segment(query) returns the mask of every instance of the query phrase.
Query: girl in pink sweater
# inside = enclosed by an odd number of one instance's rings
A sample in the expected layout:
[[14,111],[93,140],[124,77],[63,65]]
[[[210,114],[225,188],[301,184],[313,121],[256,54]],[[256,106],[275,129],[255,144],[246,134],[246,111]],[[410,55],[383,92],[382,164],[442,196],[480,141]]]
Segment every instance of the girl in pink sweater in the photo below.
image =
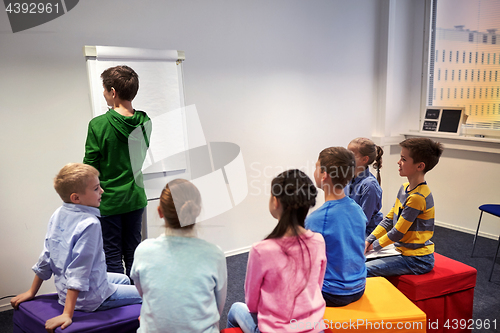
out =
[[234,303],[229,311],[227,327],[240,327],[245,333],[314,332],[322,332],[324,328],[323,319],[325,304],[321,291],[326,266],[325,243],[323,237],[304,228],[304,222],[310,207],[314,206],[317,193],[316,187],[305,173],[299,170],[288,170],[277,176],[272,182],[269,209],[272,216],[278,220],[278,224],[266,239],[253,245],[249,255],[245,286],[245,303]]

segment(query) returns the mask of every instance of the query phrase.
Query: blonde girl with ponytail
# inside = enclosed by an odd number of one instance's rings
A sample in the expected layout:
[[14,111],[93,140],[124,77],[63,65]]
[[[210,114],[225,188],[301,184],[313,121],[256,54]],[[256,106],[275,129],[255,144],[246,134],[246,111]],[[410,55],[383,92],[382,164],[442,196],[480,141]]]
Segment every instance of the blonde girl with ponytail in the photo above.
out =
[[162,191],[158,208],[159,217],[165,220],[165,234],[155,239],[147,239],[137,247],[131,276],[143,300],[143,305],[141,309],[140,326],[137,332],[143,333],[158,332],[172,333],[187,332],[200,332],[219,333],[219,320],[224,307],[227,290],[227,272],[225,256],[219,247],[196,237],[195,222],[201,211],[201,194],[191,182],[181,179],[177,179],[168,183]]

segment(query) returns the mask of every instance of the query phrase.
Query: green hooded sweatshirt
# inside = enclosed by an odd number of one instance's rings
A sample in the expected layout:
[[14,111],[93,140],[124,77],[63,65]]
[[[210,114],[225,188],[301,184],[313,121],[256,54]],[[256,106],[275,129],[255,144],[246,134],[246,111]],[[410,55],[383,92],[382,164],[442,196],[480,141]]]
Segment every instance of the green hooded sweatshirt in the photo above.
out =
[[143,208],[148,204],[144,188],[143,177],[141,170],[149,144],[151,132],[151,121],[144,111],[135,111],[133,116],[127,118],[110,108],[105,114],[94,118],[89,122],[88,133],[85,148],[85,155],[83,163],[93,166],[100,172],[100,182],[103,189],[100,211],[103,216],[122,214]]

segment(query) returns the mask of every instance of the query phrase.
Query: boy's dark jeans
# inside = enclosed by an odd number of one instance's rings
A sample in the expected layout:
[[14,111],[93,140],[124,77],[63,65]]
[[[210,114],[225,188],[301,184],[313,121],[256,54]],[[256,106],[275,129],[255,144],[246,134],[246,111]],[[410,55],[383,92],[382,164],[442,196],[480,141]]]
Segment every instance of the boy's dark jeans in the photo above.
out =
[[431,271],[434,266],[434,253],[421,256],[405,256],[401,255],[378,258],[366,262],[367,272],[367,277],[380,276],[388,277],[386,276],[406,275],[404,274],[417,275],[424,274]]
[[351,295],[334,295],[326,293],[322,291],[323,298],[325,299],[326,305],[328,307],[340,307],[345,306],[360,299],[363,295],[365,290],[364,288],[363,290],[355,294]]
[[142,216],[145,208],[122,214],[105,216],[101,216],[100,219],[103,237],[103,246],[106,258],[107,272],[119,273],[123,274],[125,264],[125,274],[129,277],[133,262],[135,249],[141,241]]

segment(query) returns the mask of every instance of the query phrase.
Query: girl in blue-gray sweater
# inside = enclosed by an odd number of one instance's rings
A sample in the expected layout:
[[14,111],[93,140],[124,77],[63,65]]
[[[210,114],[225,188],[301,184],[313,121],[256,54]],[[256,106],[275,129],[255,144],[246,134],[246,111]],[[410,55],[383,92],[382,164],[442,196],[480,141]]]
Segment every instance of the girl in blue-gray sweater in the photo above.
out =
[[159,216],[165,220],[166,233],[155,239],[149,239],[140,244],[137,249],[131,275],[139,292],[143,299],[139,332],[170,332],[174,333],[185,332],[202,332],[219,333],[219,322],[226,298],[227,280],[226,258],[219,247],[196,237],[195,221],[201,210],[201,197],[197,188],[187,180],[177,179],[168,183],[162,192],[158,209]]

